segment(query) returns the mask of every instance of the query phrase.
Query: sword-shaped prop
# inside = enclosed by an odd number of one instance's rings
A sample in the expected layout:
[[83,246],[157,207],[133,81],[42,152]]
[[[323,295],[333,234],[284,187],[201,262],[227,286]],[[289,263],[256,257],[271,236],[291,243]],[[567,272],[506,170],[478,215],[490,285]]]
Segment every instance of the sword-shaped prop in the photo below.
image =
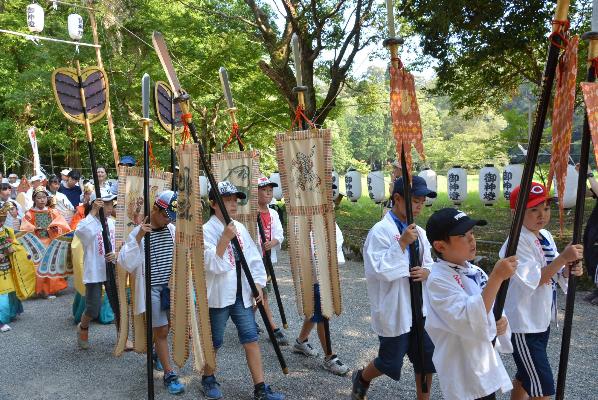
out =
[[[580,154],[580,164],[574,222],[572,244],[578,244],[582,243],[582,232],[585,207],[586,185],[591,139],[591,134],[589,122],[589,109],[587,109],[585,114]],[[565,312],[558,373],[556,393],[556,400],[563,400],[564,398],[572,328],[576,289],[578,278],[570,274],[568,281]],[[591,31],[584,34],[582,38],[589,41],[588,59],[587,82],[595,83],[598,63],[598,0],[593,0],[593,4],[591,26]],[[587,85],[582,84],[582,88]]]
[[[504,257],[510,257],[516,254],[526,207],[533,177],[534,169],[538,155],[553,85],[560,52],[569,24],[567,17],[570,0],[558,0],[550,38],[551,43],[543,77],[543,85],[536,113],[536,117],[529,140],[528,149],[521,181],[519,194],[510,230]],[[499,289],[493,309],[495,319],[499,320],[502,316],[509,284],[509,280],[504,280]]]
[[[152,317],[151,284],[151,266],[150,243],[150,234],[149,232],[144,235],[145,281],[145,303],[146,310],[145,314],[146,320],[146,358],[148,399],[154,399],[153,368],[153,338]],[[150,223],[150,206],[149,177],[150,173],[149,136],[151,121],[149,117],[150,99],[151,94],[150,83],[150,77],[147,73],[142,76],[142,118],[140,122],[143,128],[144,140],[144,177],[143,184],[144,206],[144,216],[147,223]]]
[[[217,184],[211,171],[210,165],[207,160],[205,150],[198,137],[196,128],[192,120],[192,116],[189,112],[187,101],[190,97],[187,93],[183,91],[175,71],[165,42],[163,36],[160,32],[154,32],[152,38],[155,49],[167,76],[175,97],[175,102],[181,105],[183,123],[190,133],[199,148],[201,163],[210,183],[211,187],[214,188],[215,200],[222,213],[226,226],[232,221],[226,209],[221,196],[217,188]],[[273,346],[284,374],[288,374],[288,369],[285,361],[262,303],[258,301],[257,305],[263,320],[271,342]],[[243,253],[242,248],[236,236],[231,242],[236,251],[239,256],[243,271],[248,282],[254,297],[259,297],[259,292],[254,281]]]
[[155,83],[154,92],[154,97],[155,113],[159,124],[164,130],[170,134],[171,162],[171,171],[173,175],[172,179],[172,190],[176,191],[176,185],[177,181],[176,172],[176,154],[175,150],[176,144],[176,135],[182,135],[184,128],[181,117],[182,113],[180,105],[174,101],[175,99],[174,92],[168,83],[161,81]]
[[[292,42],[292,47],[296,76],[296,80],[297,86],[293,88],[293,92],[297,94],[297,99],[298,103],[294,122],[299,130],[308,130],[310,125],[315,128],[315,126],[312,121],[308,119],[304,113],[305,107],[305,94],[309,88],[303,85],[302,76],[302,64],[299,40],[297,35],[293,33],[291,44]],[[323,320],[325,334],[326,356],[333,354],[332,349],[331,338],[328,318],[324,317]]]
[[[233,133],[229,139],[229,143],[235,133],[240,152],[244,150],[244,145],[238,132],[238,124],[236,118],[236,112],[237,110],[234,104],[227,71],[224,67],[220,67],[219,72],[221,82],[228,109],[231,119]],[[286,317],[280,294],[274,269],[271,259],[271,250],[264,250],[265,256],[262,258],[267,271],[271,279],[284,330],[288,328]],[[261,218],[258,213],[257,223],[262,245],[263,246],[266,241],[266,237]]]
[[[91,125],[103,118],[107,111],[108,83],[105,71],[97,67],[91,67],[81,70],[79,61],[75,60],[76,68],[58,68],[52,72],[52,86],[58,106],[67,119],[76,123],[84,125],[88,147],[93,178],[94,182],[99,182],[94,144]],[[120,321],[120,312],[118,295],[116,286],[115,267],[113,263],[106,261],[106,270],[107,280],[105,285],[110,305],[114,312],[116,321]],[[113,251],[103,207],[99,211],[99,218],[102,228],[102,236],[105,255]],[[99,185],[94,185],[97,200],[102,198]],[[115,328],[119,329],[118,322]]]
[[[400,147],[400,157],[403,186],[403,195],[408,226],[414,223],[411,195],[411,144],[405,149],[406,138],[403,137],[405,133],[397,133],[400,115],[394,108],[395,104],[392,100],[397,98],[400,84],[404,82],[412,82],[412,77],[406,74],[398,55],[398,47],[404,43],[403,37],[396,36],[394,24],[394,9],[392,0],[386,0],[389,37],[382,44],[390,50],[391,58],[391,110],[393,122],[393,129],[397,143],[397,147]],[[422,283],[409,279],[412,318],[415,323],[415,332],[420,365],[425,365],[424,348],[424,336],[423,295]],[[409,244],[409,254],[410,268],[418,267],[418,260],[416,242]],[[427,374],[422,370],[420,377],[420,381],[422,393],[428,393]],[[409,90],[403,87],[399,90]]]

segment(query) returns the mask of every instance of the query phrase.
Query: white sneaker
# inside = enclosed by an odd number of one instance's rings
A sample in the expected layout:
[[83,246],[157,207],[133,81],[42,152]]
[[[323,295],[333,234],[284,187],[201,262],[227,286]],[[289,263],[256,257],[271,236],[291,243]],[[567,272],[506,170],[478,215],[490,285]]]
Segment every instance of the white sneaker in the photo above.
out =
[[3,324],[2,326],[1,324],[0,331],[3,332],[7,332],[11,330],[12,328],[7,324]]
[[349,367],[344,364],[340,361],[336,355],[334,355],[328,360],[324,359],[322,366],[325,369],[331,372],[336,375],[342,376],[346,375],[349,371]]
[[311,345],[308,341],[301,343],[297,338],[293,346],[293,352],[296,353],[300,353],[306,356],[311,357],[317,357],[319,354]]

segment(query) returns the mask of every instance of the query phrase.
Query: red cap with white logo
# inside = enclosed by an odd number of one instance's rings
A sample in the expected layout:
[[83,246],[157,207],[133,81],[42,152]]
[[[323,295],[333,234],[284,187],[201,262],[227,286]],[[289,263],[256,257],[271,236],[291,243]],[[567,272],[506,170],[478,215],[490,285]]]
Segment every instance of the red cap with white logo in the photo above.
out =
[[[528,198],[526,209],[534,207],[550,199],[549,194],[545,186],[540,183],[536,182],[532,182],[531,187]],[[510,193],[510,208],[515,209],[519,194],[520,190],[520,186],[518,186]]]

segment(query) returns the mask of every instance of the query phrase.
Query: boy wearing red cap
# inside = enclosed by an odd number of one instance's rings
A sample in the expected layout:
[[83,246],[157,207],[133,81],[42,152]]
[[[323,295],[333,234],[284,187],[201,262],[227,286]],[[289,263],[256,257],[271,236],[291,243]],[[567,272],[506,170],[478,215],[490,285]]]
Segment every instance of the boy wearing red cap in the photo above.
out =
[[[522,229],[517,248],[518,267],[510,282],[505,304],[505,309],[513,334],[511,338],[514,350],[513,354],[517,369],[511,399],[546,399],[555,394],[554,380],[546,351],[549,337],[551,320],[556,320],[556,290],[557,282],[566,293],[569,273],[579,277],[583,271],[578,261],[583,257],[583,245],[567,245],[563,252],[559,255],[553,236],[544,228],[550,220],[550,200],[548,192],[541,183],[532,182],[524,216]],[[519,186],[512,191],[510,198],[510,209],[514,211],[520,192]],[[504,256],[506,249],[506,241],[499,253],[500,257]],[[567,264],[569,268],[563,268]]]

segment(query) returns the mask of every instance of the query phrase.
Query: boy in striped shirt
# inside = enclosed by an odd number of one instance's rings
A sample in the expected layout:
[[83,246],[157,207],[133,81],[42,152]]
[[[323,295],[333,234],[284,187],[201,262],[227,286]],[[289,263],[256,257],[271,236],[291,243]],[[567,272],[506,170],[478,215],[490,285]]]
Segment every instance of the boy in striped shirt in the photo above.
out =
[[[518,265],[516,273],[511,279],[505,305],[505,312],[513,333],[511,339],[514,350],[513,355],[517,368],[511,396],[511,400],[538,399],[548,399],[555,394],[554,378],[547,356],[547,348],[551,321],[556,321],[556,289],[557,283],[566,292],[569,273],[579,277],[583,272],[581,265],[578,261],[583,258],[583,248],[581,244],[569,245],[559,254],[554,240],[550,232],[543,228],[550,222],[550,200],[548,192],[541,183],[532,182],[524,216],[521,234],[517,248]],[[519,185],[512,192],[510,198],[510,207],[513,212],[520,192]],[[506,241],[499,254],[502,259],[506,250]]]

